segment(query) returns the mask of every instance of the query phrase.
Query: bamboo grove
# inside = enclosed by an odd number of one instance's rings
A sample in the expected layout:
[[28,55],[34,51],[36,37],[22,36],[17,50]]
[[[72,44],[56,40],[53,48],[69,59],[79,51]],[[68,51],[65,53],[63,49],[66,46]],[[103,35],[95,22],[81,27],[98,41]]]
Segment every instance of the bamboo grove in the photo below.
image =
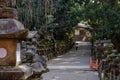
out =
[[17,4],[17,6],[16,6],[19,12],[19,17],[20,15],[19,19],[25,26],[26,28],[33,29],[38,29],[42,26],[47,24],[51,22],[49,18],[52,17],[52,16],[54,12],[54,0],[16,0]]

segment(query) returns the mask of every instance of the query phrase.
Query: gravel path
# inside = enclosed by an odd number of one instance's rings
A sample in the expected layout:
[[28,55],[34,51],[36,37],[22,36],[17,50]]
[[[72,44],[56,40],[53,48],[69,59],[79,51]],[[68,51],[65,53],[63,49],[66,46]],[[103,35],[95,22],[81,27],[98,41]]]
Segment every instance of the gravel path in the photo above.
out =
[[89,66],[90,50],[90,43],[86,42],[80,42],[79,45],[79,47],[77,51],[74,48],[72,49],[67,53],[63,55],[59,56],[58,57],[58,58],[50,60],[48,63],[48,66],[50,70],[51,71],[43,75],[43,80],[98,80],[98,74],[97,72],[90,69]]

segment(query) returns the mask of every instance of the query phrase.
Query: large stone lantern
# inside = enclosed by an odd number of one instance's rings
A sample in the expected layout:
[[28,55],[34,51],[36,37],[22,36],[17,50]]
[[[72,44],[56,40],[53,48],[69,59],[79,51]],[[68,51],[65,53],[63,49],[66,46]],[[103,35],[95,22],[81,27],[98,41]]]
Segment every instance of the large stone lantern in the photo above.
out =
[[17,20],[18,18],[18,13],[16,9],[14,8],[16,0],[0,0],[0,80],[23,80],[24,78],[24,73],[20,68],[16,68],[17,60],[17,46],[18,48],[17,44],[20,40],[21,39],[26,37],[28,33],[28,30],[23,28],[25,27]]
[[17,54],[16,50],[17,51],[16,47],[17,49],[17,44],[19,40],[26,37],[28,32],[28,30],[23,28],[25,27],[17,20],[18,18],[18,13],[16,9],[14,8],[16,4],[16,0],[0,0],[0,66],[15,66],[16,64],[17,59],[17,55],[16,52]]
[[[42,72],[46,70],[46,67],[43,67],[41,60],[37,60],[40,59],[39,54],[38,56],[36,52],[33,52],[31,53],[35,55],[33,58],[32,63],[30,63],[26,57],[28,55],[32,56],[29,54],[28,53],[25,49],[24,53],[21,44],[22,46],[21,42],[23,38],[24,40],[27,36],[29,37],[30,33],[28,36],[28,29],[25,29],[22,23],[21,23],[17,20],[18,18],[18,13],[16,9],[14,8],[16,0],[0,0],[0,80],[33,80],[35,77],[35,80],[36,80],[36,75],[39,76],[37,75],[42,76],[40,75],[44,73]],[[23,58],[25,57],[26,62],[22,61],[22,57]],[[21,59],[21,64],[18,64],[18,60],[19,62]],[[23,54],[26,53],[27,55]],[[36,61],[33,61],[34,60]]]
[[16,49],[18,40],[26,37],[28,32],[28,30],[23,28],[25,27],[18,21],[14,19],[0,19],[0,66],[15,66],[16,64],[16,57],[17,59],[16,54]]

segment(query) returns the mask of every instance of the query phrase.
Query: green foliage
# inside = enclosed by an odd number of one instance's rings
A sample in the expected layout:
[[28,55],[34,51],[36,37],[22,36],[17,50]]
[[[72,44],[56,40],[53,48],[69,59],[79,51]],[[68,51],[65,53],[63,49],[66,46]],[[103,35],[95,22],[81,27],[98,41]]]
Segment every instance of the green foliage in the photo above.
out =
[[66,26],[70,28],[76,25],[77,25],[77,23],[82,21],[84,22],[88,22],[86,23],[90,25],[95,29],[103,28],[102,29],[104,30],[102,31],[98,31],[101,32],[102,32],[101,34],[99,32],[99,34],[100,35],[102,35],[102,34],[103,33],[106,37],[109,37],[114,34],[120,34],[120,6],[118,4],[117,0],[112,1],[110,0],[104,0],[100,2],[99,0],[97,1],[92,2],[88,0],[57,0],[56,3],[57,1],[56,12],[55,16],[56,18],[56,22],[57,22],[61,25]]
[[[73,33],[73,27],[77,25],[81,18],[78,16],[81,16],[80,11],[81,10],[84,8],[81,6],[82,4],[82,1],[85,1],[83,0],[79,1],[80,0],[56,0],[55,3],[55,9],[56,11],[54,15],[55,17],[55,21],[54,22],[59,24],[59,28],[55,29],[55,38],[59,40],[61,39],[61,40],[65,39],[63,40],[68,40],[72,38],[73,36],[71,35],[73,35],[72,31]],[[79,5],[80,3],[81,5]]]
[[[54,7],[50,8],[49,10],[50,5],[53,6],[50,2],[45,8],[45,4],[47,0],[17,0],[17,6],[16,6],[18,10],[20,15],[19,19],[27,28],[32,29],[36,28],[41,30],[40,33],[43,36],[48,32],[52,31],[56,39],[59,38],[62,40],[68,40],[72,38],[72,34],[73,28],[74,27],[80,22],[84,22],[87,24],[91,25],[97,32],[96,33],[97,37],[105,37],[114,39],[119,40],[120,34],[120,6],[118,0],[92,0],[94,1],[88,0],[53,0],[54,1]],[[53,15],[54,19],[55,18],[54,22],[49,25],[47,23],[47,15],[50,15],[48,14]],[[57,28],[53,26],[56,22],[60,28]],[[44,25],[49,27],[45,28],[43,28],[39,27]],[[52,1],[52,0],[48,0],[49,2]],[[103,29],[101,30],[99,32],[99,29]],[[54,11],[53,9],[54,8]],[[45,25],[46,24],[48,25]]]
[[45,12],[43,4],[42,5],[43,1],[41,0],[17,0],[17,6],[16,6],[19,12],[19,19],[25,26],[26,27],[30,29],[38,28],[39,27],[45,23]]
[[89,24],[96,29],[99,28],[97,29],[102,28],[103,30],[102,29],[101,34],[104,33],[103,36],[104,38],[104,36],[109,38],[116,37],[114,36],[120,34],[120,22],[119,24],[120,18],[120,6],[117,5],[111,6],[111,4],[107,3],[98,3],[100,4],[95,3],[91,3],[85,7],[85,13],[84,11],[85,16],[84,14],[85,18],[85,21],[88,21],[88,25]]
[[56,21],[54,22],[59,23],[60,26],[65,27],[65,26],[70,27],[76,26],[79,21],[79,17],[76,16],[79,15],[80,15],[79,12],[81,8],[82,7],[78,4],[80,3],[75,2],[75,0],[56,0],[56,7],[55,5],[56,12],[54,16],[55,16],[56,20]]
[[35,29],[39,29],[42,27],[40,26],[47,25],[49,22],[50,24],[53,20],[52,18],[54,17],[52,16],[54,12],[54,0],[15,0],[17,1],[17,5],[16,6],[18,10],[19,14],[19,19],[25,26],[26,27],[32,30]]

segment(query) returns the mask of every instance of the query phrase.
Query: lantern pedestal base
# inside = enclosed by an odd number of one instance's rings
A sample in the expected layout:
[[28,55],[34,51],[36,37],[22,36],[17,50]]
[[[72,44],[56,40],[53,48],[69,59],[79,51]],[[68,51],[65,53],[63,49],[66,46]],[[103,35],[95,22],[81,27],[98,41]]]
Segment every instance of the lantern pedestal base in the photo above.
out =
[[[21,69],[11,68],[8,68],[4,69],[0,69],[0,80],[23,80],[24,78],[24,73]],[[5,67],[4,66],[4,68],[5,68]]]

